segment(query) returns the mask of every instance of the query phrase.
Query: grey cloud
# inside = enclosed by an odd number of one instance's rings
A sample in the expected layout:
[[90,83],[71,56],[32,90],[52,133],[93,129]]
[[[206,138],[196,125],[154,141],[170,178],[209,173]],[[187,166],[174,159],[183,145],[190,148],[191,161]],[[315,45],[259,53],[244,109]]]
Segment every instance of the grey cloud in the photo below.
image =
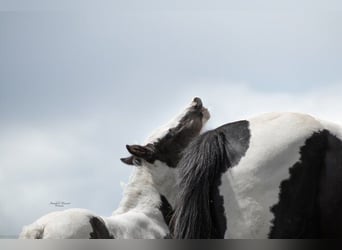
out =
[[[178,93],[184,83],[204,79],[235,81],[245,81],[267,90],[300,90],[339,80],[341,75],[338,69],[341,62],[341,45],[342,35],[337,24],[342,22],[341,16],[336,13],[323,12],[304,15],[298,12],[222,11],[185,11],[145,12],[130,11],[109,13],[51,13],[47,14],[27,13],[1,13],[1,34],[3,38],[1,42],[1,101],[2,112],[8,113],[10,108],[12,116],[50,113],[64,116],[66,111],[78,113],[82,113],[102,108],[94,105],[113,105],[124,98],[131,100],[125,105],[133,104],[171,92]],[[137,93],[145,93],[137,98]],[[82,104],[83,108],[79,109],[78,104]],[[157,96],[150,92],[158,92]]]
[[[126,181],[131,170],[120,163],[119,158],[126,155],[125,144],[143,142],[149,133],[172,117],[196,95],[201,96],[205,104],[212,107],[212,124],[218,125],[223,122],[244,117],[273,108],[324,114],[329,119],[339,115],[330,106],[341,107],[338,97],[333,93],[340,93],[340,89],[331,86],[341,83],[342,34],[340,30],[341,17],[338,12],[306,12],[282,10],[272,11],[237,10],[233,11],[195,11],[191,10],[173,11],[154,11],[148,10],[115,9],[115,5],[105,1],[95,6],[88,3],[78,9],[75,1],[55,12],[55,5],[43,4],[39,1],[21,2],[21,8],[34,10],[37,5],[50,11],[22,11],[0,12],[0,191],[0,198],[8,203],[0,208],[0,218],[6,217],[7,224],[0,225],[0,233],[18,233],[21,226],[52,210],[45,202],[54,199],[68,199],[76,206],[88,208],[102,214],[109,214],[117,205],[121,196],[120,181]],[[2,1],[2,8],[15,9],[17,1]],[[33,204],[25,214],[21,214],[21,207]],[[335,90],[323,92],[325,88]]]
[[243,1],[223,0],[211,0],[213,1],[199,0],[195,1],[191,0],[175,0],[170,3],[156,0],[145,0],[147,1],[131,0],[122,1],[116,0],[99,0],[95,2],[90,0],[65,0],[55,1],[33,0],[28,1],[22,0],[2,0],[0,1],[2,9],[7,10],[56,10],[75,9],[103,11],[109,8],[113,10],[141,10],[179,10],[189,9],[198,10],[232,10],[258,10],[299,9],[303,9],[307,10],[316,9],[332,10],[341,9],[341,3],[337,0],[328,0],[324,2],[317,0],[304,0],[299,2],[294,0],[282,1],[262,0],[258,1],[248,0]]

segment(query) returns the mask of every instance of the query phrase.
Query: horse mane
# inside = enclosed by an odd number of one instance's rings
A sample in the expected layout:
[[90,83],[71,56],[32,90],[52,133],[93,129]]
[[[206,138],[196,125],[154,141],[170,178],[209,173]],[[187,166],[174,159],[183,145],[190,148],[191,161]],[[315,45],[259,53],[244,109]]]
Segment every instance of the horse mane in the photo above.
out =
[[187,149],[183,152],[183,156],[178,165],[179,171],[179,194],[175,203],[175,211],[171,223],[171,230],[174,238],[215,238],[215,229],[210,206],[210,191],[211,187],[215,181],[217,173],[221,171],[221,166],[229,164],[229,160],[225,157],[224,150],[225,150],[224,139],[216,130],[206,132],[192,141]]
[[175,202],[175,211],[171,221],[170,228],[174,238],[190,239],[193,238],[223,238],[226,228],[226,219],[224,215],[223,198],[219,193],[218,187],[220,186],[222,174],[229,168],[237,164],[245,153],[248,147],[248,143],[250,135],[248,121],[240,121],[227,124],[213,130],[204,133],[193,140],[183,152],[183,156],[178,165],[178,180],[179,192]]

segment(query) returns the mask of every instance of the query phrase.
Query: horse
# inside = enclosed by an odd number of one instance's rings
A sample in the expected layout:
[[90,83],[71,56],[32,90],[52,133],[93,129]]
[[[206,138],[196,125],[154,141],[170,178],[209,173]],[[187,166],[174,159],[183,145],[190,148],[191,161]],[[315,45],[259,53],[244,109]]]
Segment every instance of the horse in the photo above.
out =
[[203,133],[192,141],[184,151],[183,156],[178,165],[179,173],[179,193],[175,201],[174,213],[170,225],[172,237],[177,239],[206,238],[246,239],[257,238],[338,238],[342,236],[342,126],[306,114],[282,112],[264,114],[248,119],[228,123]]
[[24,227],[19,238],[24,239],[84,239],[88,238],[95,239],[137,239],[160,238],[169,238],[170,234],[168,225],[173,211],[172,206],[174,204],[175,194],[172,190],[175,185],[175,169],[181,157],[181,153],[191,140],[198,136],[204,125],[210,117],[208,110],[203,105],[201,99],[196,97],[184,111],[166,125],[156,131],[149,137],[144,145],[125,145],[131,156],[121,159],[125,164],[137,166],[134,171],[124,191],[123,197],[117,209],[108,217],[100,216],[88,210],[76,208],[53,212],[43,216],[30,225]]

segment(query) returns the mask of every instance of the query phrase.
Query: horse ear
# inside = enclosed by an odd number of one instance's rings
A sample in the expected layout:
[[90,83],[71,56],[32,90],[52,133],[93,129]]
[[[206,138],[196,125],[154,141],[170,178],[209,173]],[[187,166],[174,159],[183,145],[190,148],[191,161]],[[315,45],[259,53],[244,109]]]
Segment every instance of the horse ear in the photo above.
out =
[[149,147],[137,145],[126,145],[127,150],[134,156],[139,157],[146,159],[151,157],[153,154],[154,152],[152,151],[154,150]]
[[128,157],[119,159],[124,163],[128,165],[134,165],[133,162],[133,156]]

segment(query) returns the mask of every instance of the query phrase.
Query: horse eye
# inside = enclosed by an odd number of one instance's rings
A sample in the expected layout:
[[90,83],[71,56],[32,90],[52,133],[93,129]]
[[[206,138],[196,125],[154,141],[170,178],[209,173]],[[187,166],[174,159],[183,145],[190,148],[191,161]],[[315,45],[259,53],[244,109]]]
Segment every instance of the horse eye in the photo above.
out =
[[174,136],[175,132],[175,129],[173,128],[171,129],[169,129],[167,135],[169,137]]
[[134,158],[133,160],[133,164],[137,166],[141,166],[142,164],[142,160],[139,158]]

